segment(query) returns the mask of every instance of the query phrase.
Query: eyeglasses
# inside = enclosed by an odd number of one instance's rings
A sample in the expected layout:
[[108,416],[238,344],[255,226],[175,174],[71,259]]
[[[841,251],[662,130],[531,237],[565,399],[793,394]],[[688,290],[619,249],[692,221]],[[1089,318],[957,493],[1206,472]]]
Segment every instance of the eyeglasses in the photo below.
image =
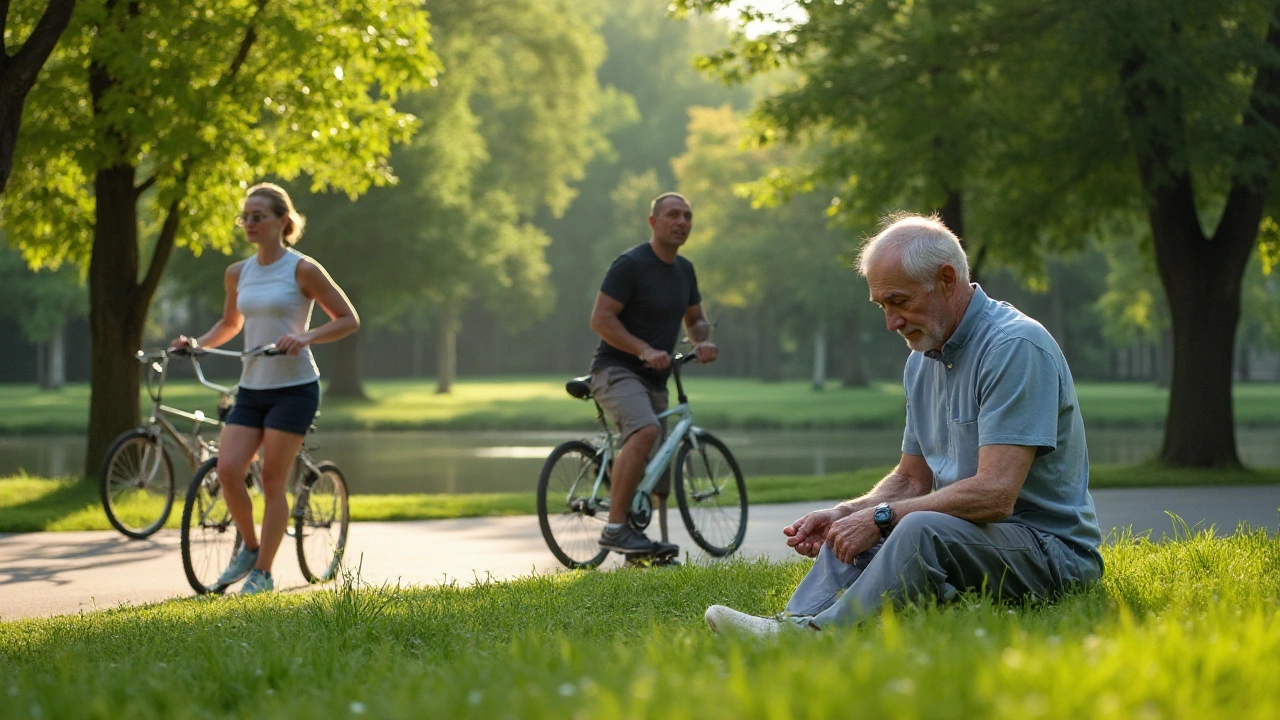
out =
[[278,215],[270,214],[266,214],[259,212],[255,212],[248,214],[239,214],[235,216],[235,224],[240,227],[243,227],[250,224],[257,224],[269,219],[279,217]]

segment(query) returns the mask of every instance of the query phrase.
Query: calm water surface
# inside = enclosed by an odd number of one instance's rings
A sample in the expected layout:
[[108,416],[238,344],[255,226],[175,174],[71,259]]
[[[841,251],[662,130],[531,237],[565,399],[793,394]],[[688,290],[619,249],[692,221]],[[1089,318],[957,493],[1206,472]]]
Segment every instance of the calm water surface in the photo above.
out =
[[[333,460],[343,468],[354,493],[417,493],[524,492],[533,490],[544,458],[557,443],[582,436],[571,432],[319,432],[316,457]],[[894,463],[900,455],[900,431],[796,431],[792,432],[738,431],[716,433],[729,445],[747,475],[820,475]],[[60,476],[82,471],[84,444],[83,437],[0,437],[0,476],[24,471],[37,476]],[[1143,461],[1159,450],[1162,431],[1154,430],[1096,430],[1088,433],[1091,462],[1098,464],[1125,464]],[[1239,429],[1237,436],[1242,461],[1254,466],[1280,466],[1280,429]]]

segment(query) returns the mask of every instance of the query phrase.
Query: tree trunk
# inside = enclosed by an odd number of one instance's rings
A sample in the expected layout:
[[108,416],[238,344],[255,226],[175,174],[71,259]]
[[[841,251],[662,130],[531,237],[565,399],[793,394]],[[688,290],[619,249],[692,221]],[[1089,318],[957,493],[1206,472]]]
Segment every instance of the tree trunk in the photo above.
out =
[[1239,291],[1223,291],[1218,282],[1206,278],[1197,287],[1183,287],[1169,296],[1173,320],[1173,343],[1174,351],[1169,409],[1160,459],[1170,464],[1197,467],[1236,467],[1240,465],[1236,449],[1231,383],[1233,346],[1239,311]]
[[427,342],[427,331],[421,328],[413,327],[411,331],[411,376],[415,378],[423,377],[425,374],[425,357]]
[[767,318],[763,318],[760,327],[759,376],[761,380],[767,382],[779,382],[783,379],[781,338],[775,324],[771,322]]
[[[1169,408],[1160,460],[1174,466],[1215,468],[1240,466],[1236,447],[1231,385],[1235,336],[1239,320],[1242,278],[1267,204],[1276,164],[1272,138],[1280,127],[1280,66],[1270,62],[1259,62],[1242,124],[1244,140],[1235,153],[1226,200],[1217,228],[1208,238],[1200,224],[1189,156],[1182,88],[1147,68],[1147,53],[1136,44],[1120,71],[1139,177],[1147,197],[1147,211],[1158,270],[1172,317],[1173,361]],[[1265,42],[1271,53],[1280,48],[1280,4],[1271,9]],[[1176,36],[1180,29],[1174,24],[1169,33]]]
[[855,309],[847,313],[845,325],[845,340],[843,347],[842,367],[843,371],[842,386],[847,387],[866,387],[868,382],[863,361],[863,352],[859,312]]
[[42,350],[42,365],[40,375],[41,389],[46,390],[61,390],[65,383],[65,359],[64,325],[59,325],[47,341],[41,344]]
[[326,392],[327,397],[363,400],[369,399],[362,385],[362,350],[359,332],[334,342],[333,363],[328,375],[329,383]]
[[133,167],[118,165],[98,171],[95,177],[95,225],[88,278],[91,340],[91,392],[85,462],[86,473],[95,473],[111,441],[119,434],[139,425],[139,367],[134,355],[141,346],[150,297],[138,284],[139,259]]
[[814,353],[812,373],[812,386],[814,390],[820,391],[824,389],[827,377],[827,346],[825,330],[821,324],[814,334]]
[[440,313],[437,341],[437,394],[448,394],[451,390],[456,376],[457,356],[456,342],[460,324],[458,314],[454,308],[446,306]]
[[963,192],[956,190],[948,190],[946,200],[943,206],[937,210],[940,219],[960,240],[968,258],[969,268],[969,281],[975,283],[980,282],[979,278],[986,252],[985,246],[974,247],[974,243],[965,236]]
[[[21,47],[5,49],[9,52],[0,53],[0,191],[4,190],[10,175],[26,97],[34,85],[41,70],[70,21],[76,0],[49,0],[44,13]],[[0,23],[7,18],[9,4],[6,0],[0,13]]]
[[1166,328],[1161,332],[1158,344],[1154,346],[1156,353],[1154,365],[1155,369],[1155,383],[1157,387],[1164,388],[1170,387],[1172,380],[1173,354],[1173,344],[1172,331]]
[[1050,322],[1052,329],[1052,334],[1064,356],[1068,354],[1068,345],[1066,312],[1065,305],[1065,293],[1059,278],[1051,278],[1049,290],[1050,298]]

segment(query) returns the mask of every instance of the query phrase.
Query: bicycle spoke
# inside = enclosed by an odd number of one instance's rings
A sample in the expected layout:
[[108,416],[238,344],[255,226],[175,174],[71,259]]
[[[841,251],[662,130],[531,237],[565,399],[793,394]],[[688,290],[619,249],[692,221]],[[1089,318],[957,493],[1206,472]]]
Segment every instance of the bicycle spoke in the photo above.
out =
[[746,518],[746,493],[741,474],[724,444],[709,435],[702,435],[696,451],[690,443],[682,447],[679,465],[680,481],[677,488],[677,496],[684,521],[696,543],[713,555],[719,556],[731,553],[740,545],[745,534]]
[[567,567],[588,567],[600,563],[607,553],[599,548],[598,540],[607,518],[608,500],[596,496],[596,479],[599,475],[600,464],[594,448],[584,443],[575,441],[556,448],[548,459],[539,478],[538,495],[539,518],[544,538],[553,554]]

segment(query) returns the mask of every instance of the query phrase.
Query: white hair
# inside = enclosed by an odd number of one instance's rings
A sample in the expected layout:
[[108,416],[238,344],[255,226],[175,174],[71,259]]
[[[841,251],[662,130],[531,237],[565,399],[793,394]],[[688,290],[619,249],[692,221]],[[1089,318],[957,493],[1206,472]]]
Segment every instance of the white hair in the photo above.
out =
[[950,265],[955,269],[958,282],[967,285],[969,281],[969,271],[967,257],[959,240],[936,216],[927,217],[919,215],[899,215],[889,218],[890,223],[863,245],[856,264],[859,274],[865,277],[873,259],[886,249],[897,249],[899,253],[899,264],[908,276],[932,290],[938,271],[943,265]]

